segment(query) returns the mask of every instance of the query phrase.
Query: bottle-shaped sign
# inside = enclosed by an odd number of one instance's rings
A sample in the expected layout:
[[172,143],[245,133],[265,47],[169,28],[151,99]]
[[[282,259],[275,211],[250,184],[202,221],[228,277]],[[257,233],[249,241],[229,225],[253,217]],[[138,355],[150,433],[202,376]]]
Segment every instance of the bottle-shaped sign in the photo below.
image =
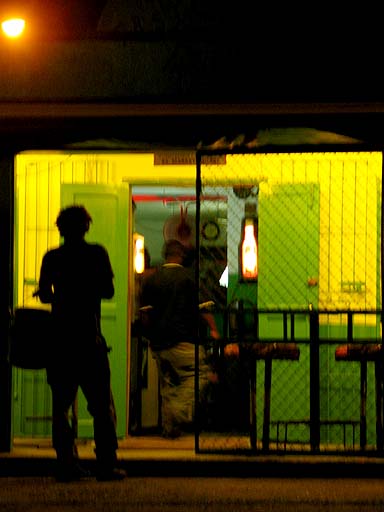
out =
[[239,257],[240,269],[240,279],[243,281],[256,281],[258,276],[258,257],[257,234],[257,222],[255,218],[250,218],[244,217],[242,224],[242,239],[240,245]]
[[133,258],[134,270],[137,274],[141,274],[144,272],[145,268],[144,245],[144,237],[138,233],[134,233],[133,237],[134,241],[134,251]]

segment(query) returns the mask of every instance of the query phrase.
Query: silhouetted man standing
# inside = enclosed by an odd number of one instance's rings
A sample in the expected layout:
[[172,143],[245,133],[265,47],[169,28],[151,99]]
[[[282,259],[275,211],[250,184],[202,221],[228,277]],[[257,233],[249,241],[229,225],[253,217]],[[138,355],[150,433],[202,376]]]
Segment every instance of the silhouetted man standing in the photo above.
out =
[[116,451],[118,447],[116,433],[116,419],[110,383],[110,371],[107,346],[100,330],[101,298],[111,298],[114,294],[113,273],[107,251],[101,245],[88,243],[83,239],[93,219],[83,206],[71,206],[60,211],[56,223],[64,242],[60,247],[48,251],[43,257],[37,294],[42,303],[52,303],[53,334],[47,369],[47,379],[52,391],[52,435],[53,445],[57,453],[58,469],[57,479],[61,481],[77,480],[87,474],[79,465],[74,435],[68,420],[68,412],[75,399],[80,386],[87,401],[88,409],[94,420],[94,434],[98,480],[116,480],[124,477],[126,473],[116,468]]

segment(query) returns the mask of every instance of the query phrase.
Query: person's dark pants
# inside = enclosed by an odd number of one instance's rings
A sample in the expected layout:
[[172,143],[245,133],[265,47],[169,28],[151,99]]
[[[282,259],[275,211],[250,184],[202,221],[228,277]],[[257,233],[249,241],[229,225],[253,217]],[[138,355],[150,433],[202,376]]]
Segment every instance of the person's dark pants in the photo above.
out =
[[73,430],[69,422],[69,410],[76,398],[78,387],[82,390],[87,401],[88,409],[94,420],[94,434],[96,458],[100,466],[107,469],[113,468],[116,462],[116,451],[118,446],[116,432],[116,417],[110,383],[110,370],[107,349],[103,346],[94,346],[79,354],[75,352],[70,356],[57,357],[47,369],[47,377],[52,393],[52,438],[53,446],[56,451],[58,462],[68,466],[73,463],[77,457],[77,453]]

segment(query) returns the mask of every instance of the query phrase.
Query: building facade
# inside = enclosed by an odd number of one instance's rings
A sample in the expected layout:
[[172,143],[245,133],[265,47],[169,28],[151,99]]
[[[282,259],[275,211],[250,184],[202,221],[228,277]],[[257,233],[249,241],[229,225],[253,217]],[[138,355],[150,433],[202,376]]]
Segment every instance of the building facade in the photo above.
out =
[[[316,266],[306,278],[323,276],[315,298],[312,288],[305,288],[307,302],[319,308],[381,309],[381,153],[384,104],[380,99],[379,81],[368,74],[370,85],[359,88],[345,56],[346,71],[336,66],[336,59],[329,56],[327,73],[318,74],[322,54],[318,45],[313,46],[315,58],[303,71],[302,60],[289,54],[294,46],[292,41],[277,55],[265,47],[266,27],[253,39],[254,24],[260,26],[260,17],[251,17],[242,31],[243,15],[231,20],[226,16],[211,25],[197,21],[208,17],[186,17],[188,2],[174,19],[164,16],[164,10],[150,16],[136,7],[136,15],[129,14],[118,30],[110,1],[106,2],[98,20],[99,31],[86,36],[29,36],[23,41],[3,41],[0,51],[0,133],[2,137],[0,168],[0,231],[3,239],[0,261],[0,411],[0,450],[10,450],[14,433],[28,435],[28,405],[13,398],[45,392],[41,379],[30,389],[27,374],[16,377],[8,359],[8,331],[11,311],[17,306],[30,305],[42,252],[57,241],[53,229],[55,214],[66,196],[70,202],[83,186],[105,187],[105,202],[111,199],[109,186],[128,190],[115,213],[116,231],[135,230],[129,202],[138,186],[188,187],[200,198],[197,184],[200,171],[204,195],[221,197],[235,186],[262,186],[261,213],[274,219],[269,227],[280,225],[274,200],[295,196],[296,212],[303,208],[302,199],[316,208],[317,238],[310,237],[313,218],[300,230],[307,241],[306,250],[316,242]],[[112,357],[116,376],[125,375],[117,395],[120,420],[119,435],[125,437],[132,426],[129,417],[130,356],[130,321],[121,317],[120,340]],[[264,308],[303,307],[302,293],[296,297],[268,295],[269,288],[277,285],[266,262],[258,284],[259,304]],[[238,283],[237,252],[239,240],[234,236],[226,257],[231,268],[226,306],[234,299],[248,300],[248,295],[232,295]],[[200,149],[211,151],[213,157],[228,154],[226,167],[203,165],[199,172],[195,153]],[[245,207],[241,202],[239,217],[226,213],[227,247],[230,233],[238,234]],[[129,287],[118,291],[121,309],[132,307]],[[349,227],[339,222],[353,214],[365,221]],[[129,241],[115,260],[131,259]],[[265,246],[274,247],[261,223],[260,236]],[[193,156],[186,164],[174,165],[179,154]],[[170,160],[163,165],[155,165],[156,157],[165,152]],[[353,247],[361,237],[365,240],[361,255]],[[129,266],[121,269],[121,282],[128,282]],[[304,402],[300,417],[310,415],[309,402]],[[337,286],[331,272],[346,273]],[[228,201],[228,211],[239,211],[239,203]],[[278,249],[260,255],[271,262]],[[49,435],[46,424],[37,428],[38,435]],[[362,322],[376,333],[377,322]],[[103,205],[95,205],[96,216],[102,217]],[[286,224],[292,226],[297,219],[292,213]],[[353,208],[339,207],[346,198]],[[352,254],[354,263],[345,268],[345,262]],[[180,19],[189,19],[188,27],[180,26]],[[85,418],[83,428],[86,436],[90,427]],[[332,154],[344,155],[332,163]],[[41,232],[44,242],[38,241],[35,233]],[[358,265],[362,258],[374,264]],[[328,409],[323,418],[335,418]],[[291,154],[286,158],[265,155]],[[299,187],[306,191],[296,196]],[[216,203],[209,209],[221,209]]]

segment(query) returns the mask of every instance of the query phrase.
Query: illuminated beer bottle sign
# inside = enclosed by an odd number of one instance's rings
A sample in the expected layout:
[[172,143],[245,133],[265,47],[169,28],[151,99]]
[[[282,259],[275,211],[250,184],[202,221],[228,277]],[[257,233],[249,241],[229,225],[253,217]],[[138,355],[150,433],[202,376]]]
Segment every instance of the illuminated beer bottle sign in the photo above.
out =
[[258,258],[257,235],[257,226],[255,218],[245,218],[243,222],[243,238],[241,244],[241,277],[243,281],[253,281],[257,280],[258,274]]
[[134,255],[133,257],[134,269],[137,274],[142,274],[145,269],[144,246],[144,237],[136,233],[134,235]]

